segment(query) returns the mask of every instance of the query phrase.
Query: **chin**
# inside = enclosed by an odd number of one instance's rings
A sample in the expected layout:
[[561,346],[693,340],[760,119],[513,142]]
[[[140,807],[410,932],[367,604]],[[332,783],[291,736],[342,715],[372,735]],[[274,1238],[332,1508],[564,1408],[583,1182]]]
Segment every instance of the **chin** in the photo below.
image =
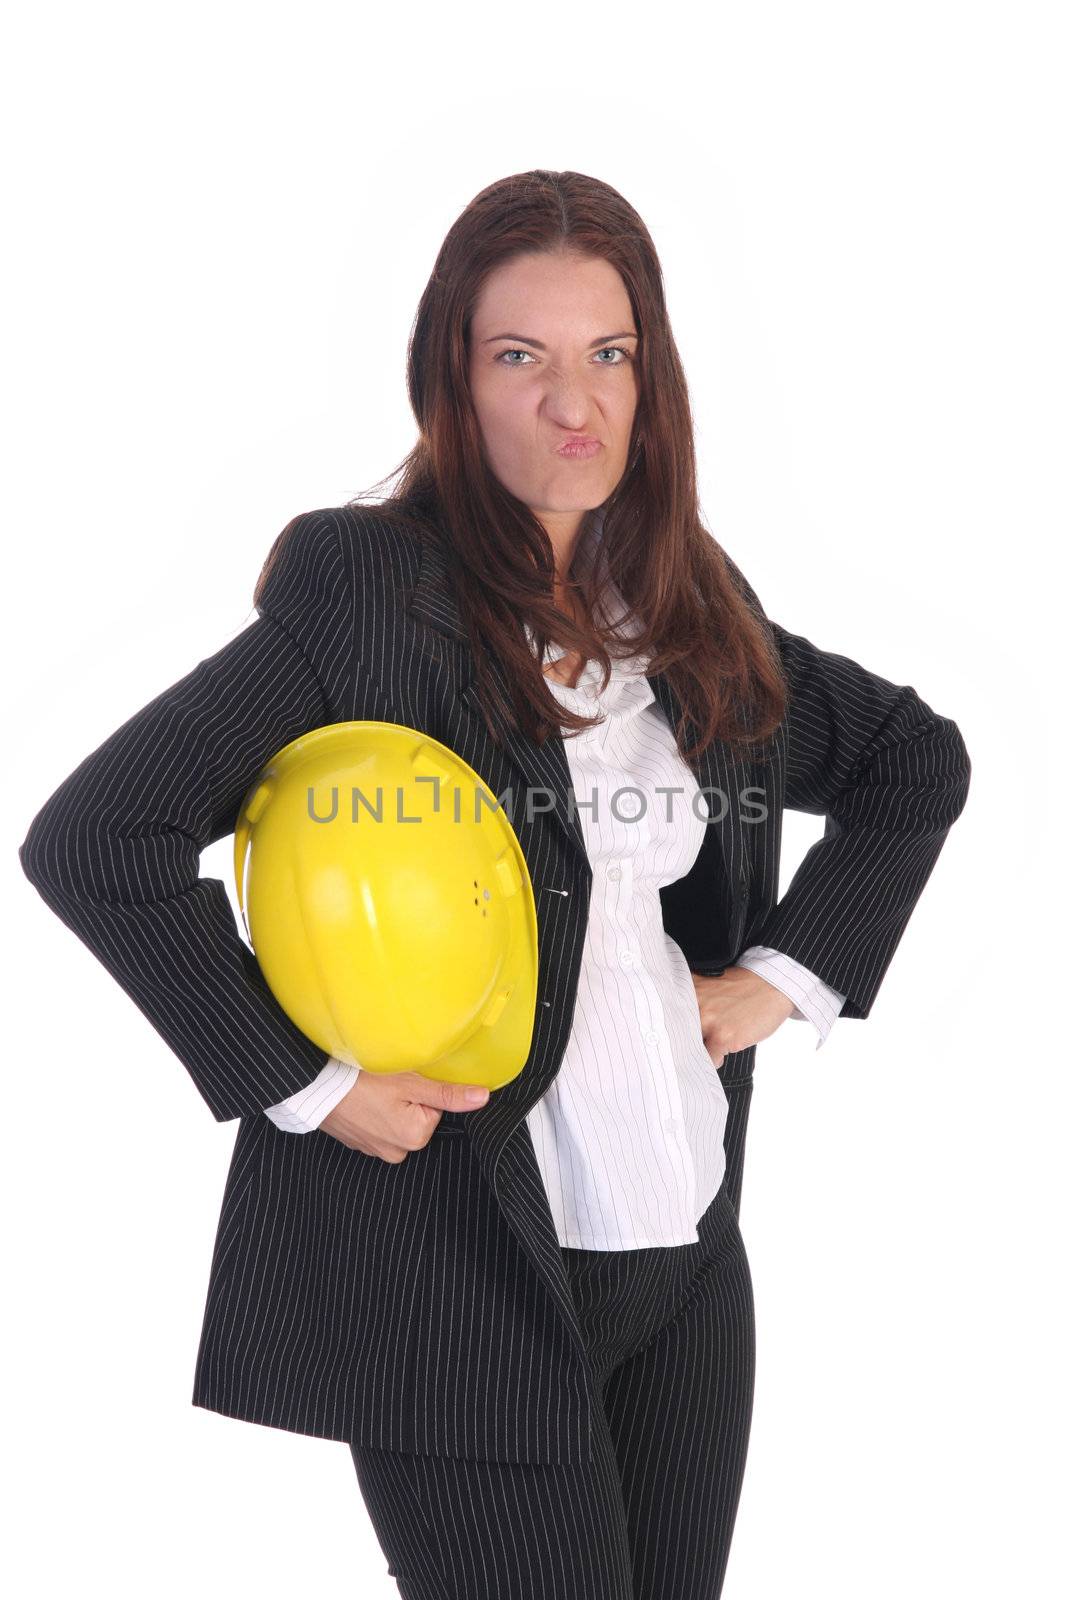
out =
[[559,489],[555,492],[548,491],[541,498],[541,505],[548,511],[572,513],[594,509],[601,505],[611,492],[615,481],[607,482],[601,479],[578,488],[572,484],[568,489]]

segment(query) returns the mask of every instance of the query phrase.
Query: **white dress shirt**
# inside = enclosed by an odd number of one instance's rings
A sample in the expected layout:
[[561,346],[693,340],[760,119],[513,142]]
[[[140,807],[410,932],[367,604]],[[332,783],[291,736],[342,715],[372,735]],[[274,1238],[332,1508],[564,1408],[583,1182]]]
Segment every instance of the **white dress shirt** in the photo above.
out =
[[[687,874],[699,853],[706,829],[707,804],[645,675],[646,660],[614,661],[610,680],[602,686],[597,665],[589,662],[574,688],[546,678],[558,701],[585,714],[603,712],[603,724],[564,737],[572,788],[592,873],[589,920],[570,1035],[558,1074],[526,1118],[561,1245],[590,1250],[621,1250],[697,1242],[697,1222],[724,1179],[727,1097],[703,1039],[695,987],[684,954],[664,930],[659,890]],[[766,977],[795,1001],[792,1014],[813,1021],[821,1043],[845,999],[789,957],[757,945],[744,953],[737,963]],[[618,622],[623,605],[615,593],[608,604]],[[564,652],[551,646],[549,661]]]
[[[558,1073],[526,1118],[561,1245],[584,1249],[619,1250],[697,1242],[696,1223],[718,1189],[725,1171],[726,1094],[702,1036],[696,988],[681,949],[663,928],[659,889],[687,874],[697,857],[706,825],[706,802],[645,676],[646,659],[615,660],[606,686],[590,660],[574,688],[545,677],[557,700],[587,715],[600,711],[604,723],[564,737],[571,782],[592,874],[589,915],[571,1032]],[[820,1048],[845,998],[785,954],[758,945],[747,948],[735,963],[763,977],[793,1000],[791,1017],[812,1022]],[[331,1057],[312,1084],[265,1112],[283,1131],[313,1131],[355,1083],[360,1069]],[[613,621],[619,621],[624,606],[612,589],[606,602]],[[549,663],[565,652],[549,645]]]

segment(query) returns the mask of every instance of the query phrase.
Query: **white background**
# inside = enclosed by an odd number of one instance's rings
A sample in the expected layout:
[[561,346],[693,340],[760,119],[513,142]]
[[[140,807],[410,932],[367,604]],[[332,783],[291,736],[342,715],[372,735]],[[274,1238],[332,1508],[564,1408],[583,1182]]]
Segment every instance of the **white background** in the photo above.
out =
[[[100,1591],[123,1597],[395,1595],[344,1445],[221,1418],[189,1404],[209,1260],[236,1123],[218,1124],[152,1026],[22,877],[15,848],[51,790],[121,722],[252,620],[251,589],[276,532],[298,511],[340,503],[390,472],[414,440],[403,367],[415,307],[445,230],[483,185],[531,167],[573,168],[609,181],[639,210],[657,243],[696,415],[703,517],[782,624],[903,684],[960,724],[975,768],[970,794],[866,1021],[842,1020],[816,1058],[811,1029],[791,1022],[760,1048],[741,1211],[759,1318],[756,1409],[726,1599],[1062,1595],[1063,1268],[1061,554],[1065,529],[1064,50],[1053,5],[832,4],[630,8],[255,6],[38,5],[7,24],[4,57],[4,635],[8,780],[3,789],[8,957],[3,1183],[5,1276],[6,1587],[23,1598]],[[789,814],[782,888],[822,822]],[[234,886],[228,839],[206,851],[201,870]]]

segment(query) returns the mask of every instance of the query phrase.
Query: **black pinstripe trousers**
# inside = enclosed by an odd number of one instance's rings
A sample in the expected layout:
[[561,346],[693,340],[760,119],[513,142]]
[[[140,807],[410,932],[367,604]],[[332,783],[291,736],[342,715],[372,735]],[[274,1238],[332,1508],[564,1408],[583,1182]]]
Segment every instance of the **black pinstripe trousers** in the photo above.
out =
[[721,1594],[747,1454],[755,1373],[755,1322],[749,1263],[725,1181],[699,1221],[696,1243],[621,1251],[563,1249],[585,1342],[595,1371],[600,1402],[593,1410],[594,1459],[589,1465],[482,1461],[351,1446],[357,1477],[372,1524],[403,1600],[716,1600]]

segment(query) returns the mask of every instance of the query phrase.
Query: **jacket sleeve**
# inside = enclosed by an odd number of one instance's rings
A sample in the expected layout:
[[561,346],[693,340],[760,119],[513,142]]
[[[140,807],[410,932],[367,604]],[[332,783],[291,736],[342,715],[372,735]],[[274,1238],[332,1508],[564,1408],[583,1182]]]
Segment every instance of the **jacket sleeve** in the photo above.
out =
[[788,683],[783,807],[826,817],[823,837],[809,848],[781,899],[750,936],[750,940],[789,955],[845,997],[840,1017],[866,1018],[906,926],[968,792],[972,765],[958,725],[926,704],[911,685],[896,685],[843,655],[827,651],[769,619],[744,578],[742,587],[773,635]]
[[18,853],[23,870],[48,905],[101,962],[181,1060],[217,1121],[261,1111],[311,1083],[330,1058],[283,1013],[267,986],[253,953],[242,940],[222,880],[198,876],[200,851],[234,829],[241,800],[267,760],[294,737],[331,720],[351,633],[351,593],[337,527],[327,512],[307,512],[291,523],[252,624],[123,723],[62,782],[33,819]]

